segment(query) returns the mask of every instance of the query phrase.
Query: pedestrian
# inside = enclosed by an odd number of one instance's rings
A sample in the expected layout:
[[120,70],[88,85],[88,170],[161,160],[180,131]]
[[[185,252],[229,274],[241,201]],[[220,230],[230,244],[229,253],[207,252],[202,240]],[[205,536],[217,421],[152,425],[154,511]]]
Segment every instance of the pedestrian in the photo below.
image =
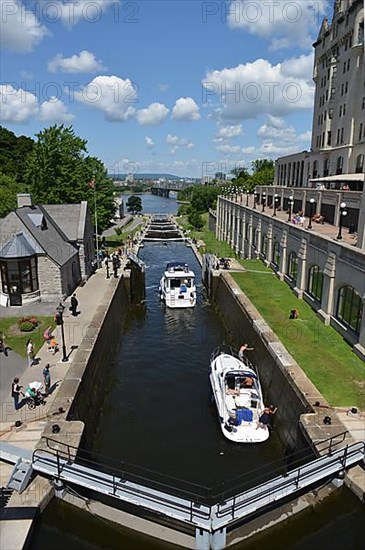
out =
[[48,351],[50,351],[50,344],[52,337],[52,329],[53,328],[49,327],[44,331],[43,337],[46,342],[48,346]]
[[50,364],[46,364],[43,371],[43,377],[45,389],[45,394],[48,395],[50,389],[51,383],[51,378],[49,368],[50,370]]
[[27,339],[29,340],[26,343],[26,352],[28,360],[28,367],[31,367],[33,364],[35,358],[34,347],[34,346],[31,339]]
[[59,350],[59,347],[58,342],[57,342],[55,337],[53,335],[50,341],[50,351],[52,351],[54,356]]
[[7,347],[5,341],[5,336],[1,331],[0,333],[0,352],[3,352],[5,356],[8,356],[8,349],[11,349]]
[[257,426],[256,429],[260,427],[263,428],[269,427],[267,428],[272,429],[270,422],[271,417],[277,412],[277,408],[272,405],[268,406],[270,407],[265,407],[259,417],[259,421]]
[[74,295],[71,298],[71,311],[73,316],[77,316],[77,313],[78,301],[76,297],[76,294],[72,294]]
[[14,400],[14,406],[15,410],[18,410],[19,406],[19,396],[22,395],[24,396],[24,393],[22,391],[23,385],[22,387],[19,383],[19,379],[20,378],[16,377],[13,380],[12,384],[11,395]]
[[250,348],[246,342],[245,344],[241,345],[241,346],[239,350],[239,357],[242,361],[244,357],[244,353],[247,351],[251,351],[255,349],[251,347]]

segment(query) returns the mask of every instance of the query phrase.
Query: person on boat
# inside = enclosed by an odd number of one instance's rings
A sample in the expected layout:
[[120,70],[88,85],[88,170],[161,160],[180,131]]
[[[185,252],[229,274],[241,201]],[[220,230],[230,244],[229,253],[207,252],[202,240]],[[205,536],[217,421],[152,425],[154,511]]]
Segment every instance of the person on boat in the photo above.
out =
[[240,384],[240,387],[245,389],[253,387],[254,383],[253,379],[250,377],[244,377]]
[[269,427],[267,428],[271,429],[272,427],[270,423],[271,417],[276,413],[277,409],[278,408],[271,405],[269,407],[265,407],[262,412],[259,418],[259,420],[256,429],[260,427],[263,428]]
[[246,351],[251,351],[255,349],[253,348],[248,346],[248,343],[242,344],[239,350],[239,358],[242,360]]

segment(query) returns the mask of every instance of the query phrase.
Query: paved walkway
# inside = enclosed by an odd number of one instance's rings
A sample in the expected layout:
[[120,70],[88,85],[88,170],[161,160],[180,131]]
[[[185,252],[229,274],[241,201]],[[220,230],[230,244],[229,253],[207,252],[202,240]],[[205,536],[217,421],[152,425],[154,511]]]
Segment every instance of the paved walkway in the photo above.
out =
[[[72,316],[69,310],[69,298],[65,301],[64,320],[64,325],[66,348],[69,360],[68,362],[62,362],[62,341],[59,327],[54,331],[61,350],[55,355],[48,352],[46,343],[37,354],[38,364],[32,367],[27,367],[27,360],[10,350],[7,358],[0,354],[0,396],[1,400],[0,421],[0,438],[26,448],[34,448],[46,423],[46,415],[55,396],[58,388],[75,356],[76,350],[100,303],[109,284],[113,279],[106,279],[105,268],[99,268],[85,285],[77,290],[80,314],[76,317]],[[11,381],[17,375],[20,379],[20,383],[26,388],[29,383],[36,380],[43,382],[42,372],[46,363],[51,364],[51,395],[47,397],[45,406],[40,406],[30,411],[26,405],[15,411],[11,395]],[[14,429],[15,420],[20,420],[26,428]],[[52,313],[56,305],[52,304]]]

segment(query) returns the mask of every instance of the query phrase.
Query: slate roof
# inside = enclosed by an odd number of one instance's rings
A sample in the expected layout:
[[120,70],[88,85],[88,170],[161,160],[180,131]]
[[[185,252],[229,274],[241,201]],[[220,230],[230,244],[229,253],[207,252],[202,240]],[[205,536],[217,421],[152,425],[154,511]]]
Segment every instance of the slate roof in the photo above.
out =
[[[24,226],[45,254],[51,258],[55,263],[61,266],[68,262],[70,258],[77,255],[78,251],[73,245],[68,242],[69,238],[41,205],[18,208],[15,212],[18,217]],[[42,220],[44,216],[46,223],[46,228],[42,229]]]
[[81,204],[62,204],[42,205],[42,208],[48,213],[67,236],[69,241],[74,241],[83,240],[85,228],[85,224],[87,205],[87,201],[82,201]]
[[19,232],[15,235],[0,248],[0,258],[4,259],[8,259],[23,258],[33,256],[38,252],[43,252],[31,238],[22,232]]

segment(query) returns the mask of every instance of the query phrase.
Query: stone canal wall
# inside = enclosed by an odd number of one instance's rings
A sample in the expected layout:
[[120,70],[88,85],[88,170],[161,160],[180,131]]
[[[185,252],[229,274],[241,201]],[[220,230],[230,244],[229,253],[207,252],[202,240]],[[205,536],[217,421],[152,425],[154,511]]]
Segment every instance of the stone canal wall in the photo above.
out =
[[[69,436],[72,430],[73,437],[66,442],[78,447],[82,439],[81,447],[85,448],[93,435],[97,426],[101,407],[109,386],[108,379],[111,374],[111,368],[117,352],[116,343],[120,340],[117,336],[122,329],[130,303],[130,271],[123,271],[123,277],[111,281],[102,301],[99,305],[91,323],[86,330],[83,338],[76,352],[76,356],[65,377],[52,407],[51,413],[55,413],[62,408],[63,414],[57,418],[58,425],[63,421]],[[56,439],[66,443],[62,430]]]

